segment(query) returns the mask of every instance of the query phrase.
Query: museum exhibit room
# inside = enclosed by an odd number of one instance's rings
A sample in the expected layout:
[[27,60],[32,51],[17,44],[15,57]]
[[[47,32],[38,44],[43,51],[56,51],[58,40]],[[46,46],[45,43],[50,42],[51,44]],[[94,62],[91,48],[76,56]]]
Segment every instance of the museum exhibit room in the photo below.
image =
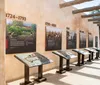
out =
[[0,85],[100,85],[100,0],[0,0]]

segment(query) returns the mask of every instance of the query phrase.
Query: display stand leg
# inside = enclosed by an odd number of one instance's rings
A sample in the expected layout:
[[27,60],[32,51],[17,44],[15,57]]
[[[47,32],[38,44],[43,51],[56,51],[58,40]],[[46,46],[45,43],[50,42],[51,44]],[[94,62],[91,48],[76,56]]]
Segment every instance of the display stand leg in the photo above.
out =
[[78,53],[78,64],[77,62],[76,66],[82,66],[80,63],[80,53]]
[[66,70],[64,70],[63,65],[63,58],[61,57],[59,57],[59,71],[56,71],[56,72],[61,74],[66,72]]
[[100,58],[100,50],[98,54],[99,56],[98,57]]
[[100,58],[99,57],[99,50],[96,54],[95,60],[96,59]]
[[92,54],[92,60],[94,60],[93,57],[93,51]]
[[91,56],[92,56],[90,52],[89,56],[89,60],[88,58],[87,62],[91,62]]
[[66,65],[65,70],[67,71],[71,71],[73,69],[71,68],[70,67],[70,59],[66,60]]
[[20,85],[34,85],[34,83],[29,81],[29,67],[25,65],[25,68],[24,66],[25,71],[24,75],[25,79],[24,83],[20,83]]
[[43,77],[43,65],[39,65],[41,66],[38,66],[38,77],[39,78],[35,79],[35,81],[40,82],[46,81],[47,79]]
[[84,55],[82,55],[82,63],[80,63],[84,65]]

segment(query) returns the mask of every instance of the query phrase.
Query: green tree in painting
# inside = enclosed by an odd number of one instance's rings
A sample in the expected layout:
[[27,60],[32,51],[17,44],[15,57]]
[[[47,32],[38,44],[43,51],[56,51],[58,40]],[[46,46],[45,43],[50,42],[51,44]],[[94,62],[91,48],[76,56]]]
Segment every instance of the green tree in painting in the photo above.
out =
[[21,21],[13,21],[12,24],[8,24],[7,26],[7,30],[8,34],[12,37],[24,36],[24,37],[28,35],[33,35],[34,37],[36,30],[36,26],[37,25],[33,24],[30,26],[24,26],[23,22]]
[[23,27],[23,22],[21,21],[13,21],[12,25],[13,23],[13,26],[18,26]]

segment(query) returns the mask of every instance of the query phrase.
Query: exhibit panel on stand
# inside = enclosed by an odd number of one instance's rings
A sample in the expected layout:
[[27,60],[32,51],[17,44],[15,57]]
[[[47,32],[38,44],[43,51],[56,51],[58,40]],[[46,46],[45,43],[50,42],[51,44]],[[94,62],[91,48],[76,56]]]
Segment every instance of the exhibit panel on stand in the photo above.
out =
[[35,52],[36,50],[36,24],[34,24],[23,21],[14,20],[10,19],[6,19],[6,52],[7,54],[16,53],[20,53],[31,52]]

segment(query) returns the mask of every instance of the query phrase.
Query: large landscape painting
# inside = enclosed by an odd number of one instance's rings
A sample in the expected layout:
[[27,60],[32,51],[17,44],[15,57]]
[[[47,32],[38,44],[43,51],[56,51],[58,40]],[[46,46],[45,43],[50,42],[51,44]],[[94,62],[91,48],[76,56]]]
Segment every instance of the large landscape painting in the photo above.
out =
[[88,33],[88,47],[93,47],[93,37],[91,33]]
[[45,43],[46,41],[45,48],[46,51],[55,50],[61,50],[61,47],[62,35],[61,29],[54,27],[50,26],[46,26],[46,39]]
[[29,23],[25,22],[19,21],[8,19],[6,19],[6,52],[7,54],[14,53],[18,53],[31,52],[36,51],[36,24]]
[[98,36],[95,36],[95,47],[98,47]]
[[75,49],[76,47],[76,32],[75,32],[71,30],[67,29],[66,32],[66,38],[67,36],[66,43],[67,44],[66,47],[68,49]]
[[79,39],[80,43],[79,41],[79,47],[82,48],[86,48],[86,33],[85,35],[84,31],[80,31],[79,35]]

